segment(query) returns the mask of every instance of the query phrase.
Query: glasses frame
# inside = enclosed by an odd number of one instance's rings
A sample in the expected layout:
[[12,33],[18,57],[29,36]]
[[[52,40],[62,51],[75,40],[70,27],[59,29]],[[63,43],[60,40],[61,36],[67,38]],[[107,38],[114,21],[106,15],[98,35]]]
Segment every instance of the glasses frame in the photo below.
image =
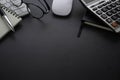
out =
[[[27,10],[29,13],[33,18],[36,18],[36,19],[41,19],[43,16],[49,13],[50,10],[50,6],[48,4],[46,0],[43,0],[44,3],[45,3],[45,5],[41,2],[41,0],[38,0],[39,2],[44,7],[42,8],[38,5],[34,3],[31,2],[25,2],[23,0],[21,0],[21,4],[20,5],[16,5],[12,2],[12,0],[10,0],[12,4],[17,7],[20,7],[24,3],[26,4],[27,7]],[[29,5],[32,5],[40,9],[42,11],[43,15],[41,17],[35,17],[34,15],[32,15],[30,11]],[[43,8],[45,8],[43,9]],[[44,10],[45,9],[45,10]]]

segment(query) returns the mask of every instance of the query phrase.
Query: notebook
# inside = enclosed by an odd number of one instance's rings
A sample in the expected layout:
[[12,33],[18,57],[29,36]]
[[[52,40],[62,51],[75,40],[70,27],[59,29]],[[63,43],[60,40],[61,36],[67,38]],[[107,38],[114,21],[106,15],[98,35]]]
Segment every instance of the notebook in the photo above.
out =
[[[2,8],[11,22],[12,23],[14,27],[23,19],[20,17],[14,12],[3,6],[2,7]],[[7,23],[5,23],[5,22],[1,16],[0,17],[0,39],[4,37],[10,30],[11,32],[10,28],[9,28]]]
[[[0,0],[0,4],[4,5],[6,7],[15,12],[20,16],[22,17],[30,13],[28,11],[27,9],[27,5],[24,3],[20,6],[18,7],[14,6],[10,0]],[[13,0],[17,3],[18,3],[19,0]]]

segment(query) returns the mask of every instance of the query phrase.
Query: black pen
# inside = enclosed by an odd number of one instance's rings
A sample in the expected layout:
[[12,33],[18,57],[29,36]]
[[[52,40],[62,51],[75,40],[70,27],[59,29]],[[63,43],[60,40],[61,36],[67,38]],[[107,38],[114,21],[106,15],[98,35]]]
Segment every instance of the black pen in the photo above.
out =
[[15,32],[14,28],[12,24],[6,14],[0,6],[0,14],[4,19],[6,22],[7,23],[8,23],[10,29],[14,32]]

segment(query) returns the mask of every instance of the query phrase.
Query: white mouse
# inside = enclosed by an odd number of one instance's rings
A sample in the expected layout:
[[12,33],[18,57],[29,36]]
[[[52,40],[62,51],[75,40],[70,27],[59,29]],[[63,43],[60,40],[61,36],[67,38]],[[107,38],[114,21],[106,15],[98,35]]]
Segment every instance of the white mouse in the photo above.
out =
[[54,14],[61,16],[65,16],[69,15],[72,9],[73,0],[53,0],[52,6],[52,10]]

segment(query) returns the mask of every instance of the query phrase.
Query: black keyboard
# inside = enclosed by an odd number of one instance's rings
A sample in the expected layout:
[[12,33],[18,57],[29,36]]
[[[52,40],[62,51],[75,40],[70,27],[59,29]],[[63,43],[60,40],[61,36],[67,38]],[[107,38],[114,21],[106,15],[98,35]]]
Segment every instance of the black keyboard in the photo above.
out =
[[104,1],[100,3],[100,4],[96,6],[92,6],[92,11],[96,14],[109,25],[114,29],[118,28],[119,27],[120,29],[120,1],[118,0],[109,0],[106,2]]

